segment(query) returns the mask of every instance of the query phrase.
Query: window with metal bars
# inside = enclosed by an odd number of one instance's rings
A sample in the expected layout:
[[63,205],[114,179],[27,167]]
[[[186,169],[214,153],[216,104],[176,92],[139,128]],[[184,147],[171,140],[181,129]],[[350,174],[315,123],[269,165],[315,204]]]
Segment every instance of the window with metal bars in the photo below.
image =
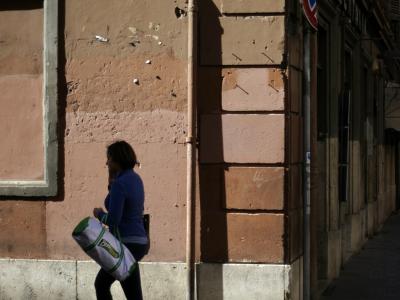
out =
[[352,59],[350,51],[345,51],[344,60],[344,82],[343,91],[339,101],[339,170],[338,174],[339,188],[339,197],[340,201],[348,201],[348,190],[349,156],[349,149],[350,127],[351,122],[350,118],[352,89]]
[[391,0],[390,5],[390,7],[391,19],[395,19],[400,20],[400,0]]

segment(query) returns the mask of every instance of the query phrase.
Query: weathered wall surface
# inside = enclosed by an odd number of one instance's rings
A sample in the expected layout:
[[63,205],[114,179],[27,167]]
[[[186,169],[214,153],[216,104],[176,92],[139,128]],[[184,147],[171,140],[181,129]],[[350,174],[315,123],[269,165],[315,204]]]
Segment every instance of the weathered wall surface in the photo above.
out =
[[284,1],[265,2],[261,1],[208,1],[200,1],[200,28],[199,115],[200,146],[199,151],[199,186],[201,213],[200,236],[201,260],[208,262],[256,262],[281,263],[285,261],[285,216],[287,191],[286,186],[288,179],[286,169],[288,158],[285,151],[287,146],[288,128],[286,110],[286,85],[287,73],[284,65],[285,51],[285,17],[283,13]]
[[[64,124],[62,141],[63,151],[60,174],[64,192],[54,199],[23,201],[13,200],[0,202],[1,226],[8,229],[1,231],[1,256],[63,259],[86,258],[71,237],[72,229],[81,218],[92,213],[92,207],[102,206],[106,193],[107,173],[105,163],[105,146],[116,139],[125,139],[134,146],[142,167],[137,171],[142,175],[145,185],[146,196],[145,211],[151,214],[151,227],[152,249],[147,260],[176,261],[184,260],[185,216],[185,169],[186,159],[184,141],[185,134],[186,90],[186,32],[185,1],[74,1],[61,1],[60,13],[65,16],[64,36],[61,40],[66,49],[61,49],[60,70],[65,69],[65,79],[61,76],[60,111],[65,105],[65,115],[61,116],[60,124]],[[8,66],[26,66],[33,69],[32,56],[25,53],[21,60],[9,61]],[[7,12],[1,11],[2,33],[15,29],[3,23],[3,15]],[[108,38],[107,43],[96,40],[96,35]],[[7,60],[2,49],[0,58]],[[36,38],[35,42],[40,44],[42,38]],[[135,78],[139,79],[139,84],[132,83]]]
[[0,89],[2,92],[0,99],[1,110],[0,113],[0,134],[5,140],[0,149],[0,180],[39,180],[44,178],[43,131],[42,96],[42,74],[16,74],[14,75],[0,75]]
[[[62,29],[60,56],[60,109],[61,141],[60,183],[62,190],[58,197],[43,200],[15,199],[1,202],[0,207],[4,207],[1,223],[6,224],[18,220],[8,234],[21,231],[21,223],[27,226],[22,235],[29,244],[21,245],[8,238],[0,255],[25,258],[25,248],[31,249],[30,257],[58,259],[82,259],[86,257],[70,237],[73,228],[81,218],[91,214],[93,206],[102,206],[106,192],[105,146],[115,139],[125,139],[133,145],[142,164],[138,171],[144,179],[146,194],[145,211],[151,214],[151,254],[145,259],[153,261],[183,261],[185,250],[185,178],[186,152],[184,143],[186,106],[186,31],[187,23],[185,1],[160,0],[154,1],[72,1],[61,1]],[[301,169],[301,119],[299,115],[301,104],[301,41],[286,43],[285,1],[262,2],[226,1],[208,1],[200,2],[199,137],[199,221],[200,242],[197,246],[203,261],[284,263],[293,261],[301,255],[301,199],[300,195]],[[30,214],[18,209],[30,205]],[[29,240],[30,230],[39,238]]]
[[[65,14],[65,48],[66,64],[65,69],[68,94],[66,101],[65,154],[65,197],[63,202],[50,202],[46,205],[48,258],[82,257],[81,252],[69,236],[71,228],[95,206],[101,205],[106,192],[105,145],[114,139],[126,139],[134,146],[142,166],[138,171],[142,176],[145,184],[146,198],[145,211],[151,214],[152,251],[147,260],[184,260],[185,188],[185,148],[183,143],[185,130],[186,76],[186,18],[175,15],[175,7],[185,9],[183,1],[141,1],[66,1]],[[95,41],[95,34],[107,38],[108,42]],[[139,84],[132,83],[135,78],[139,79]]]
[[[88,0],[61,1],[60,76],[60,195],[49,199],[4,199],[0,203],[0,225],[7,229],[0,232],[0,256],[22,258],[49,258],[57,261],[5,260],[5,265],[15,269],[24,286],[31,281],[32,266],[26,276],[18,273],[26,263],[44,268],[50,267],[49,274],[65,263],[70,269],[55,279],[79,277],[85,263],[73,261],[87,258],[71,238],[71,231],[82,218],[91,214],[93,207],[102,206],[106,194],[107,174],[105,162],[106,145],[116,139],[125,139],[134,146],[142,166],[137,170],[144,179],[146,194],[145,212],[151,215],[151,253],[145,260],[157,262],[175,262],[155,264],[143,269],[145,277],[155,277],[167,284],[179,282],[179,294],[182,290],[184,267],[174,263],[185,259],[186,210],[185,206],[186,170],[185,130],[186,126],[186,50],[187,24],[185,0],[124,1]],[[264,297],[281,300],[290,294],[294,299],[301,294],[302,261],[301,166],[302,162],[301,111],[301,39],[288,40],[285,1],[200,0],[199,41],[199,146],[196,259],[201,261],[197,275],[200,292],[204,298],[244,298]],[[145,281],[146,287],[161,295],[177,292],[162,285],[153,288],[151,279]],[[57,285],[41,291],[44,296],[60,289]],[[92,273],[84,273],[86,282],[91,282]],[[73,294],[81,290],[66,289]],[[21,292],[20,284],[15,290],[17,294]],[[30,64],[28,55],[24,63]]]

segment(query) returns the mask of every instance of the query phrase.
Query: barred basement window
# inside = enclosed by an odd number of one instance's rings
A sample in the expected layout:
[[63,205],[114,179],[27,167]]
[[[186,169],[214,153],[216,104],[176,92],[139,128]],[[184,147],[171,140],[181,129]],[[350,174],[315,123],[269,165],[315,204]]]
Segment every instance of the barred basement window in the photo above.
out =
[[0,98],[0,134],[2,138],[2,144],[0,148],[0,196],[53,196],[57,194],[57,176],[58,154],[57,131],[57,82],[58,0],[31,0],[21,1],[3,0],[0,4]]
[[390,7],[390,18],[393,20],[400,20],[400,0],[391,0]]

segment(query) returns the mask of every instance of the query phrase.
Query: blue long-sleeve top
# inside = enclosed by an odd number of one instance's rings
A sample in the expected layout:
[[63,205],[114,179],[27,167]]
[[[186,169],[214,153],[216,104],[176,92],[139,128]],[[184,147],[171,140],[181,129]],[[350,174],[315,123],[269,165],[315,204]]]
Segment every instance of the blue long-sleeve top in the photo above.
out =
[[148,241],[143,221],[144,201],[144,190],[143,183],[140,177],[132,168],[119,173],[111,185],[109,192],[105,200],[105,206],[108,212],[106,213],[102,212],[97,217],[105,224],[109,226],[111,232],[115,233],[115,229],[118,229],[123,242],[146,244]]

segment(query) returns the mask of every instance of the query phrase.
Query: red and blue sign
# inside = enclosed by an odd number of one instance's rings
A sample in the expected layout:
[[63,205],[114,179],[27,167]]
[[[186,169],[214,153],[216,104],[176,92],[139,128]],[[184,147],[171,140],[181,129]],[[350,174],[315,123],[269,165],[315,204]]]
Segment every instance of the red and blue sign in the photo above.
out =
[[302,1],[303,5],[303,10],[306,17],[312,27],[313,27],[316,31],[318,27],[317,12],[317,0],[304,0]]

